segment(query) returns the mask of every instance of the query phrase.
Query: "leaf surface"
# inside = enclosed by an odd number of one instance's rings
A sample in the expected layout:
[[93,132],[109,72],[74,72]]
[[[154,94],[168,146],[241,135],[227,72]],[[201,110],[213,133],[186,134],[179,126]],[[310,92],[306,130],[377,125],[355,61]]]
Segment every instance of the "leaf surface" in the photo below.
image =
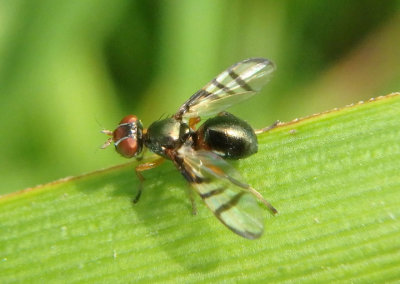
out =
[[177,282],[243,280],[278,282],[310,281],[316,282],[357,280],[361,282],[382,282],[400,279],[400,174],[400,94],[393,94],[365,103],[351,106],[287,123],[259,136],[259,153],[249,158],[233,163],[249,183],[278,209],[279,215],[271,216],[265,208],[266,228],[263,236],[258,240],[246,240],[232,233],[220,223],[198,198],[198,216],[192,216],[190,202],[184,190],[186,183],[170,162],[158,168],[145,173],[145,189],[139,203],[133,206],[132,201],[138,185],[133,163],[55,182],[0,198],[0,283],[21,282],[112,282],[152,281]]

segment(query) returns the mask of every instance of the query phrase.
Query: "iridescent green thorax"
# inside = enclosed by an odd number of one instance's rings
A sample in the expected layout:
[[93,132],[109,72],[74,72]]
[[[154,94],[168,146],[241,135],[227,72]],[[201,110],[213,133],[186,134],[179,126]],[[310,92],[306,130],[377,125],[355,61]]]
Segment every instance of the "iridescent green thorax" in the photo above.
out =
[[167,149],[175,149],[179,148],[188,137],[190,132],[188,125],[177,120],[173,118],[169,118],[161,120],[152,123],[147,130],[147,132],[144,136],[144,142],[145,146],[149,148],[153,152],[159,155],[167,158],[165,151]]

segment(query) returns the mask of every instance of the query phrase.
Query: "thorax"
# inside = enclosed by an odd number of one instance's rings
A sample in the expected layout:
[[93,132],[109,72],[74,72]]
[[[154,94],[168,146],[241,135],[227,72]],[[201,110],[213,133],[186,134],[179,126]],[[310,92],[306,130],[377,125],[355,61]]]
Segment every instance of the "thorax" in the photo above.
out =
[[147,130],[144,136],[144,142],[145,146],[155,153],[166,158],[170,158],[166,154],[166,150],[171,150],[179,148],[186,140],[190,134],[190,130],[188,125],[173,118],[162,119],[151,124]]

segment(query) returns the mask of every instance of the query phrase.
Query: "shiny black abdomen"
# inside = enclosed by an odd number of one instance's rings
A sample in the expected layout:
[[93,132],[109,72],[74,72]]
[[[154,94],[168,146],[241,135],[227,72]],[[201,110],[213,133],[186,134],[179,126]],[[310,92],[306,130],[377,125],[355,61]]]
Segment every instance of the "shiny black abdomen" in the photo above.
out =
[[209,119],[202,124],[196,133],[195,145],[196,149],[203,149],[212,151],[224,158],[237,159],[244,158],[257,152],[258,148],[258,143],[256,134],[250,125],[244,121],[227,112],[222,112],[217,116]]
[[165,149],[175,149],[180,147],[189,135],[189,128],[187,124],[180,122],[173,118],[162,119],[151,124],[144,136],[144,140],[145,146],[155,153],[161,156],[168,158],[165,154]]

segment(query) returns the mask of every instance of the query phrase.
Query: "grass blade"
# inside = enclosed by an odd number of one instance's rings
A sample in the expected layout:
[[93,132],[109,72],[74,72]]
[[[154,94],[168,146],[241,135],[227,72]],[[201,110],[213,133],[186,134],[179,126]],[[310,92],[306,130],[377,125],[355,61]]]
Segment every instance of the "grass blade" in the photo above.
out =
[[240,238],[221,225],[198,199],[199,214],[192,217],[190,203],[183,189],[186,183],[170,162],[146,173],[145,190],[139,203],[132,205],[138,182],[133,172],[134,162],[74,178],[69,178],[0,198],[0,283],[17,282],[81,281],[92,282],[131,282],[135,280],[173,282],[179,281],[266,280],[273,282],[355,280],[373,282],[384,282],[400,279],[399,267],[400,263],[400,178],[399,171],[400,149],[400,94],[393,94],[375,100],[284,124],[259,137],[259,153],[247,159],[233,163],[252,186],[260,191],[281,213],[274,217],[267,212],[266,231],[261,239],[253,241]]

